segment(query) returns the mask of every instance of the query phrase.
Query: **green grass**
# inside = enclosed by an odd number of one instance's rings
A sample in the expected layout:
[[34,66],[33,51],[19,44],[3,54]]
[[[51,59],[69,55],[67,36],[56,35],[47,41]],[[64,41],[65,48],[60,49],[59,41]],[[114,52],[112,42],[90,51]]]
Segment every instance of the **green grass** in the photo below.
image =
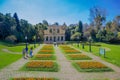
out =
[[113,70],[107,67],[108,68],[95,68],[83,69],[78,66],[74,61],[72,64],[79,72],[106,72],[113,71]]
[[[91,53],[93,53],[95,55],[99,56],[99,49],[100,47],[103,47],[103,48],[105,47],[109,49],[108,51],[106,51],[106,58],[103,57],[103,55],[100,56],[103,59],[120,67],[120,50],[119,49],[120,49],[120,45],[116,45],[116,44],[96,43],[96,44],[100,44],[101,46],[92,46],[92,52]],[[80,50],[83,50],[87,52],[89,52],[89,46],[88,45],[85,45],[85,48],[84,49],[82,49],[82,45],[81,44],[79,48]],[[74,47],[78,48],[75,44]],[[111,50],[109,51],[109,50]]]
[[[23,48],[25,48],[25,44],[16,44],[16,45],[8,43],[2,42],[0,42],[0,62],[1,60],[0,65],[0,69],[2,69],[12,63],[16,61],[22,57],[22,52]],[[16,53],[12,54],[7,52],[2,51],[4,50],[2,49],[6,49],[12,52],[20,52],[21,54],[14,54]],[[31,45],[30,43],[29,48],[34,45],[32,43]]]
[[[6,49],[13,52],[22,52],[23,48],[27,47],[25,46],[27,45],[23,43],[17,44],[11,44],[3,42],[0,42],[0,49]],[[34,44],[29,44],[28,46],[29,50],[32,46],[34,49]],[[36,48],[37,47],[40,45],[36,44]]]
[[0,69],[1,69],[10,64],[16,61],[22,57],[22,55],[18,54],[11,54],[0,51],[0,62],[1,60],[0,65]]
[[[26,45],[25,44],[23,45],[19,45],[8,47],[6,48],[9,50],[13,52],[22,52],[23,48],[25,48]],[[29,44],[28,47],[29,50],[32,46],[34,49],[34,44]],[[37,46],[36,45],[36,47],[37,47]]]

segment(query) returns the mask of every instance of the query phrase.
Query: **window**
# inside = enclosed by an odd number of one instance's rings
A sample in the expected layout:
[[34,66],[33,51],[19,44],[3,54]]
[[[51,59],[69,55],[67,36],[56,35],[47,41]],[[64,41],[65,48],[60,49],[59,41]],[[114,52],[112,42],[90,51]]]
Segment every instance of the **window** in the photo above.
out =
[[58,40],[59,42],[60,38],[58,35]]
[[54,35],[54,42],[56,42],[56,37]]
[[49,32],[52,33],[52,29],[50,29]]
[[63,41],[63,36],[61,36],[61,41]]
[[46,41],[48,41],[48,35],[46,38]]
[[52,37],[50,37],[50,41],[52,41]]
[[57,29],[57,33],[59,33],[59,29]]

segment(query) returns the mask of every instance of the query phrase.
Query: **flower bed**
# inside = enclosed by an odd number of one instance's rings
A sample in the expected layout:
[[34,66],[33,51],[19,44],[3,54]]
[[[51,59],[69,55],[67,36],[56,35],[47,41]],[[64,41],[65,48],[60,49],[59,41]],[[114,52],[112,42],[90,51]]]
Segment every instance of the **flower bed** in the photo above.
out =
[[27,63],[22,69],[22,70],[31,71],[50,71],[57,72],[58,70],[58,66],[56,62],[50,61],[31,61]]
[[72,48],[66,45],[60,45],[60,49],[61,48],[65,50],[74,50],[74,48]]
[[53,45],[45,45],[40,49],[43,50],[53,50],[53,48],[54,50]]
[[54,50],[41,50],[37,53],[44,54],[53,54],[54,52]]
[[38,53],[43,54],[53,54],[54,52],[54,47],[51,45],[44,45]]
[[84,54],[69,54],[68,57],[68,59],[73,60],[91,60],[91,58]]
[[76,50],[64,50],[65,53],[70,53],[68,54],[75,53],[80,53],[80,51]]
[[78,71],[89,72],[102,72],[107,71],[111,71],[113,70],[109,68],[103,64],[99,62],[93,61],[85,61],[81,62],[77,62],[73,63],[73,64]]
[[61,45],[60,48],[64,51],[62,52],[70,54],[73,53],[79,53],[81,52],[77,50],[66,45]]
[[33,56],[33,59],[38,60],[55,60],[57,58],[52,54],[37,54],[37,56],[36,54],[34,58]]
[[14,78],[9,80],[57,80],[59,79],[51,78],[35,78],[32,77],[28,78]]

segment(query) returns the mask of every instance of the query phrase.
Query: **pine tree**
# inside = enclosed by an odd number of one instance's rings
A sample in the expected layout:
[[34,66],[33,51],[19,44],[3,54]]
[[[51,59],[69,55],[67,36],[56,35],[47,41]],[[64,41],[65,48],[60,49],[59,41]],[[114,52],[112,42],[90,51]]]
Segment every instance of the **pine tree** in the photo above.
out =
[[19,20],[17,13],[15,12],[13,16],[15,19],[17,26],[16,25],[16,30],[19,32],[21,32]]

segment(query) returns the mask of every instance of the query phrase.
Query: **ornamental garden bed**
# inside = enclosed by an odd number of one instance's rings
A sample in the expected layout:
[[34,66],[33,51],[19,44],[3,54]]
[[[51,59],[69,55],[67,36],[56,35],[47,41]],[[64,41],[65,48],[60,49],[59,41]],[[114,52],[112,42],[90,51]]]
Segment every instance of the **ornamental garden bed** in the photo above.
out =
[[72,48],[66,45],[60,45],[60,49],[61,48],[65,50],[74,50],[74,48]]
[[39,54],[54,54],[54,49],[53,45],[44,45],[40,50],[38,53]]
[[46,71],[50,72],[48,71],[53,72],[57,72],[58,70],[58,64],[56,62],[50,61],[42,61],[38,60],[38,62],[36,59],[35,61],[31,61],[25,64],[21,69],[21,70],[28,71]]
[[52,54],[37,54],[31,59],[34,60],[56,60],[56,56]]
[[74,62],[73,65],[78,71],[83,72],[100,72],[113,71],[112,69],[103,64],[99,62],[93,61],[83,61],[81,62]]
[[54,50],[41,50],[37,53],[40,54],[54,54]]
[[84,54],[70,54],[66,56],[68,57],[67,58],[71,60],[89,60],[93,59]]
[[41,49],[46,50],[53,50],[54,49],[53,45],[45,45],[40,49],[43,50]]
[[81,52],[77,50],[66,45],[61,45],[60,47],[64,53],[69,54],[81,53]]
[[23,77],[19,78],[12,78],[9,80],[59,80],[55,78],[44,78],[46,77],[40,78],[34,78],[32,77],[28,78]]
[[80,51],[76,50],[64,50],[65,53],[68,54],[80,53]]

